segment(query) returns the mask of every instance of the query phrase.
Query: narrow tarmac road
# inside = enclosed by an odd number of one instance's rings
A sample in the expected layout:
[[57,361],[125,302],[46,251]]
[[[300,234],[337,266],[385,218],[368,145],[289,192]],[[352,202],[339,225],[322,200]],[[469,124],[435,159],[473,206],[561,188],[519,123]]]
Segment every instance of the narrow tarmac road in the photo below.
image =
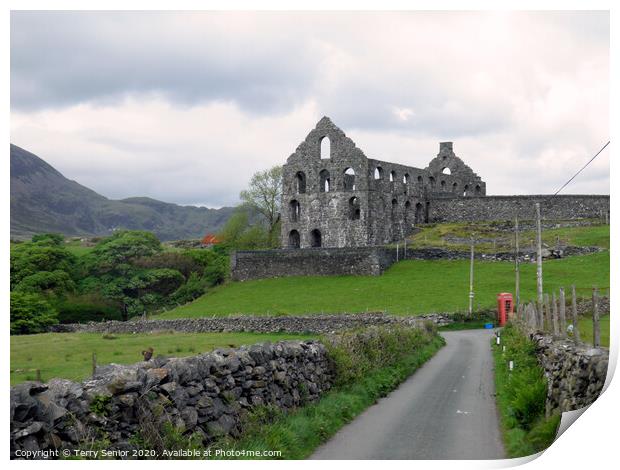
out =
[[396,390],[371,407],[342,429],[330,440],[315,451],[311,459],[496,459],[504,457],[494,396],[493,360],[490,345],[493,330],[465,330],[442,333],[448,343],[444,347]]

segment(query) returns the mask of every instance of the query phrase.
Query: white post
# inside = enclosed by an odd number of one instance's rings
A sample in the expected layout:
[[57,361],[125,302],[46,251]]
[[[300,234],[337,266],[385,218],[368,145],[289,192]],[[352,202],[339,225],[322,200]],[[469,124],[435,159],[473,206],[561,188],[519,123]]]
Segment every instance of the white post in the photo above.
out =
[[537,299],[539,304],[542,304],[543,300],[543,281],[542,258],[542,237],[541,220],[540,203],[536,203],[537,231]]
[[469,301],[469,309],[468,307],[469,316],[471,317],[473,313],[473,308],[474,292],[473,288],[474,264],[474,242],[472,237],[471,243],[470,266],[470,278]]

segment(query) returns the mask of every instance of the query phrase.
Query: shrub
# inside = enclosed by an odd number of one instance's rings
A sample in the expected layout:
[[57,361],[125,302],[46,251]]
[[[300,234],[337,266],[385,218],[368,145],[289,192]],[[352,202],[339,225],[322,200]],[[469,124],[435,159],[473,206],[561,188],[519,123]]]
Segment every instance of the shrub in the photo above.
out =
[[199,276],[195,273],[192,273],[185,284],[178,288],[171,296],[171,301],[175,303],[187,303],[199,297],[205,293],[205,281],[201,280]]
[[430,343],[436,336],[436,331],[432,327],[422,329],[397,325],[375,326],[339,333],[327,337],[326,344],[335,369],[337,385],[344,385],[361,379],[370,371],[395,364],[405,355]]
[[11,334],[29,334],[45,332],[49,326],[59,323],[58,322],[57,312],[44,297],[35,293],[11,292],[10,299],[10,324]]

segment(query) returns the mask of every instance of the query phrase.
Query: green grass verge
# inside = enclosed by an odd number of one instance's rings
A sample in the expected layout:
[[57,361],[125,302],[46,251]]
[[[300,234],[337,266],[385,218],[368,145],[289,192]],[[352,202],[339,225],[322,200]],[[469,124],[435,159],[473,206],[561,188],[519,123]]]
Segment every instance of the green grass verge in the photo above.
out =
[[436,336],[430,342],[413,353],[403,357],[393,365],[369,372],[361,379],[352,384],[341,387],[328,393],[316,403],[309,404],[289,414],[278,412],[256,414],[251,417],[250,426],[241,439],[220,441],[211,447],[225,451],[259,451],[272,450],[281,451],[280,459],[305,459],[320,445],[325,442],[343,426],[349,422],[371,405],[394,389],[437,352],[445,343],[442,337]]
[[[593,344],[593,324],[591,315],[587,315],[579,318],[578,325],[580,336],[580,340],[586,343]],[[601,342],[601,346],[609,348],[610,342],[610,315],[605,315],[600,317]]]
[[163,333],[105,335],[89,333],[51,333],[31,335],[10,336],[10,381],[12,385],[36,378],[36,369],[40,369],[42,379],[46,381],[52,378],[63,378],[78,381],[88,378],[92,371],[92,352],[96,353],[98,364],[117,363],[121,364],[134,363],[142,360],[141,352],[149,347],[154,347],[154,354],[178,357],[199,354],[220,347],[237,346],[269,341],[273,342],[285,339],[310,339],[317,335],[236,333],[183,333],[161,332]]
[[[190,303],[161,314],[158,318],[186,318],[216,315],[243,314],[272,315],[381,311],[399,315],[462,311],[467,310],[469,286],[469,260],[450,260],[429,261],[409,260],[396,263],[381,276],[312,276],[279,278],[229,283],[210,290],[207,294]],[[594,254],[547,261],[543,264],[545,289],[549,291],[573,284],[585,291],[596,285],[602,288],[609,286],[609,251]],[[514,263],[477,261],[475,265],[475,304],[478,310],[494,308],[497,292],[512,292],[514,288]],[[521,269],[521,299],[534,298],[536,291],[536,264],[522,264]]]
[[[537,360],[533,343],[525,337],[512,325],[508,325],[501,332],[501,345],[492,344],[495,370],[496,401],[500,415],[500,423],[505,449],[508,457],[513,458],[531,455],[546,449],[555,438],[560,421],[559,413],[546,419],[545,412],[547,385],[544,373]],[[508,370],[511,359],[514,363],[514,371]],[[506,352],[502,351],[502,346],[506,346]]]

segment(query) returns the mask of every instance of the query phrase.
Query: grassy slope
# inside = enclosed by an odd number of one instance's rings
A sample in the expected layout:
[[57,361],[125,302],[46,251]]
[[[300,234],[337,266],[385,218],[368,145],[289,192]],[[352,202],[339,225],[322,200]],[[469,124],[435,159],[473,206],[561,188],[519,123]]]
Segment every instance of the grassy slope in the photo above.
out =
[[[479,222],[477,223],[454,223],[432,224],[425,226],[421,226],[421,231],[410,238],[409,246],[416,248],[435,247],[465,251],[469,251],[469,245],[447,241],[444,237],[455,237],[467,239],[474,233],[475,238],[496,239],[495,247],[492,242],[477,243],[476,248],[478,252],[492,253],[496,251],[512,251],[514,247],[514,236],[510,232],[498,232],[491,222]],[[562,244],[578,246],[598,246],[609,248],[610,225],[594,225],[590,226],[569,227],[554,229],[543,230],[543,242],[550,246],[555,246],[558,236]],[[535,241],[535,231],[520,232],[520,244],[522,248],[530,248]]]
[[[394,314],[416,314],[437,311],[466,311],[468,299],[469,262],[465,260],[451,261],[424,261],[410,260],[395,264],[382,276],[293,277],[230,283],[216,288],[193,302],[162,314],[159,318],[176,318],[236,314],[257,314],[262,315],[383,311]],[[578,288],[588,290],[594,285],[604,288],[609,287],[609,252],[544,262],[544,279],[546,291],[575,283]],[[483,308],[494,306],[497,292],[514,292],[514,265],[509,262],[475,262],[475,304]],[[535,293],[536,276],[534,264],[521,265],[521,285],[522,299],[534,298]]]
[[155,355],[186,356],[208,351],[220,347],[237,346],[268,341],[278,341],[284,339],[309,339],[312,335],[236,333],[204,333],[188,334],[164,332],[166,333],[113,335],[117,339],[105,339],[101,334],[81,333],[51,333],[32,335],[12,336],[10,341],[11,353],[10,361],[11,369],[10,373],[11,385],[36,378],[34,369],[40,369],[42,378],[45,382],[54,376],[74,380],[82,380],[90,376],[92,365],[92,353],[96,352],[98,364],[119,363],[133,363],[142,360],[141,351],[153,346]]
[[[581,341],[592,344],[593,340],[593,325],[591,316],[580,317],[578,324]],[[600,317],[601,341],[601,346],[609,348],[610,340],[610,315],[605,315]]]

